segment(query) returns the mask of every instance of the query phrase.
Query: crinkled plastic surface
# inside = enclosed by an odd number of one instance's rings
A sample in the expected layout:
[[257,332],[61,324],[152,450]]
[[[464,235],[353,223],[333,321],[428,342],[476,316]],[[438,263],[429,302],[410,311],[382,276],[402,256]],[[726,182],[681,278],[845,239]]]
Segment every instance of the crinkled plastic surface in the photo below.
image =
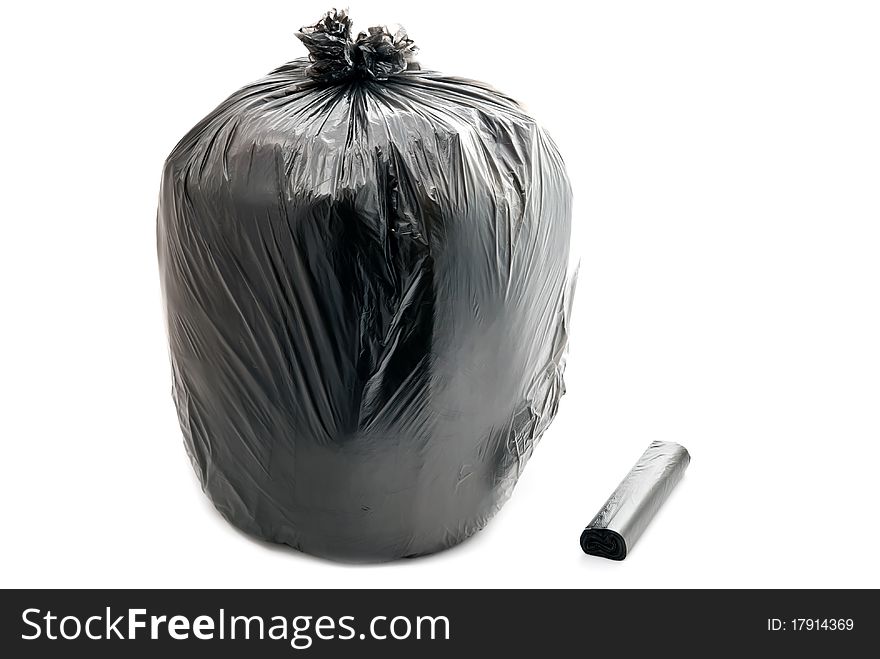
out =
[[311,58],[292,61],[232,95],[185,136],[165,163],[158,214],[158,249],[173,372],[173,392],[187,450],[207,495],[229,521],[247,533],[324,557],[354,561],[379,561],[434,552],[455,544],[481,528],[507,499],[533,448],[553,418],[563,389],[571,193],[561,157],[551,139],[516,102],[481,83],[420,70],[412,60],[416,48],[404,32],[373,28],[353,39],[345,12],[330,12],[321,22],[300,32]]
[[581,548],[588,554],[616,560],[623,560],[683,476],[690,462],[690,455],[683,446],[672,442],[655,441],[648,448],[581,535]]

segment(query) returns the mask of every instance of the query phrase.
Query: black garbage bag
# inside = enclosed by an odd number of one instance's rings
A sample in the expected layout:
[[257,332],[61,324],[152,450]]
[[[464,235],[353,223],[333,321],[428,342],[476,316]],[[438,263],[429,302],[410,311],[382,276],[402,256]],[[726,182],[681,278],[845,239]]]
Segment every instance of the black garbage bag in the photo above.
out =
[[292,61],[232,95],[185,136],[165,163],[158,214],[158,249],[173,372],[173,392],[186,447],[206,493],[223,516],[245,532],[317,555],[343,560],[378,561],[430,553],[454,545],[484,526],[508,497],[536,442],[554,417],[563,388],[571,195],[562,160],[552,140],[516,102],[482,83],[420,70],[412,58],[416,47],[403,31],[372,28],[354,38],[346,12],[333,12],[298,34],[311,57]]

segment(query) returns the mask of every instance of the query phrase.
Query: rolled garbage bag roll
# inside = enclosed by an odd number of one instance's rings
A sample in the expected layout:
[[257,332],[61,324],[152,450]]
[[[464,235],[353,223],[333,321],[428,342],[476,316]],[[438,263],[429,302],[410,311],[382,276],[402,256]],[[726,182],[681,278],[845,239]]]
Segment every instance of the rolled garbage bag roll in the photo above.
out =
[[583,551],[588,554],[615,560],[623,560],[627,555],[671,492],[681,479],[690,461],[690,455],[683,446],[673,442],[653,441],[645,452],[583,532],[580,540]]

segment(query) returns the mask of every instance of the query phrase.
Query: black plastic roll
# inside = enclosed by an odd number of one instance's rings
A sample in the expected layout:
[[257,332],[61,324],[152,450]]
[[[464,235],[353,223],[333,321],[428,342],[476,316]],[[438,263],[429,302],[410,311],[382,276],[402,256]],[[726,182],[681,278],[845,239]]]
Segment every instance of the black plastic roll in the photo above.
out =
[[690,455],[683,446],[672,442],[655,441],[648,448],[583,532],[580,541],[583,551],[588,554],[615,560],[623,560],[635,544],[656,513],[683,476],[690,461]]

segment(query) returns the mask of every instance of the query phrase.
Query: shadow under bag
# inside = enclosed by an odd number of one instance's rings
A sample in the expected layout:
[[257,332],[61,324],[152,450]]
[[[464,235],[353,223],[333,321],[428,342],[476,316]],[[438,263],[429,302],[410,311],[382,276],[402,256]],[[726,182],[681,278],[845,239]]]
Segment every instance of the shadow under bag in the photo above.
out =
[[484,526],[508,497],[533,448],[555,414],[563,388],[571,195],[562,160],[549,136],[513,100],[480,83],[421,70],[412,60],[415,44],[403,33],[376,27],[353,38],[345,12],[330,12],[316,25],[299,32],[311,58],[295,60],[233,94],[182,139],[165,163],[158,214],[158,250],[173,372],[173,392],[187,450],[206,493],[226,519],[249,534],[337,560],[378,561],[430,553],[454,545]]

